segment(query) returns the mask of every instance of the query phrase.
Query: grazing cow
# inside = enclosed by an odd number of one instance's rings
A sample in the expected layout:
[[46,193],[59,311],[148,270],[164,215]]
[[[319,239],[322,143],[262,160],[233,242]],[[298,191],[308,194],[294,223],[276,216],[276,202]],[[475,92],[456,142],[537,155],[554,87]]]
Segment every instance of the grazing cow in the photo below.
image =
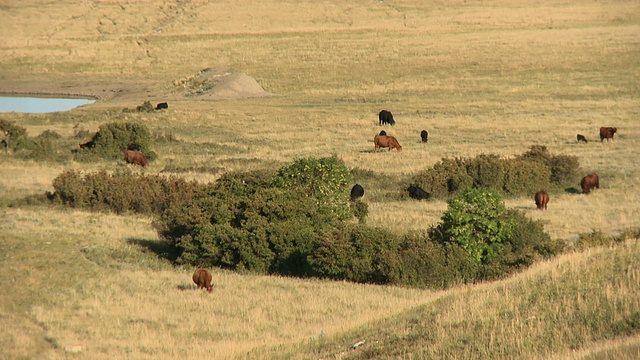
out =
[[395,121],[391,112],[386,110],[382,110],[379,114],[379,125],[390,124],[391,126],[395,125]]
[[600,130],[600,134],[601,142],[606,138],[609,142],[609,139],[613,140],[614,136],[614,135],[617,131],[617,128],[615,127],[601,127]]
[[585,143],[587,143],[587,139],[582,135],[581,134],[577,134],[577,140],[578,142],[583,141]]
[[428,139],[428,132],[426,130],[422,130],[420,134],[421,138],[423,143],[427,143]]
[[206,269],[202,268],[197,268],[192,277],[194,283],[197,285],[198,289],[206,288],[206,289],[210,294],[212,291],[212,275],[210,271]]
[[79,144],[79,147],[82,149],[89,148],[93,147],[94,143],[93,141],[90,141],[85,143]]
[[535,194],[534,199],[538,210],[547,210],[547,205],[549,201],[549,196],[547,192],[545,191],[539,191]]
[[410,197],[418,200],[427,199],[431,196],[431,195],[418,186],[414,184],[413,184],[408,187],[407,191],[408,191]]
[[139,166],[148,167],[149,165],[147,160],[143,153],[138,151],[130,150],[125,150],[124,154],[125,156],[125,161],[130,164],[139,165]]
[[168,109],[168,106],[167,102],[160,102],[162,103],[158,103],[156,107],[156,110],[167,109]]
[[594,188],[599,189],[599,179],[598,174],[594,173],[586,176],[581,180],[581,187],[584,194],[589,194]]
[[382,130],[381,130],[379,134],[381,136],[387,136],[387,135],[386,131]]
[[402,151],[402,148],[395,137],[391,136],[384,136],[376,135],[374,138],[375,151],[377,152],[381,148],[389,148],[389,152],[390,151],[395,148],[396,148],[398,152]]
[[364,197],[364,189],[361,185],[357,184],[355,184],[352,188],[350,194],[351,201],[356,201]]

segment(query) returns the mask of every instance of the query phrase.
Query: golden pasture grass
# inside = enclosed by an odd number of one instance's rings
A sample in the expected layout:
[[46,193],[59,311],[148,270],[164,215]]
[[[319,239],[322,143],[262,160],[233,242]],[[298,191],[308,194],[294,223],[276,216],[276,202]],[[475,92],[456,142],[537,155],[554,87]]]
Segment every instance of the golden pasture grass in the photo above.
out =
[[[102,359],[126,356],[138,358],[230,358],[256,347],[321,338],[413,306],[432,296],[430,291],[327,281],[238,274],[214,269],[214,291],[212,295],[196,289],[191,279],[193,268],[174,268],[167,263],[158,263],[157,255],[136,244],[140,242],[157,242],[157,235],[150,226],[150,220],[136,216],[119,216],[67,210],[52,212],[41,209],[5,209],[0,224],[3,244],[12,256],[6,260],[3,269],[3,313],[13,307],[23,308],[23,312],[11,312],[2,322],[3,334],[11,334],[3,351],[10,358],[24,353],[30,358],[42,350],[51,358],[64,357],[64,347],[80,345],[84,358]],[[29,339],[45,338],[57,351],[50,353],[44,345],[29,351]],[[28,258],[27,248],[41,249],[45,258]],[[12,334],[6,319],[19,325]],[[54,284],[46,284],[52,279],[56,279]],[[64,232],[59,226],[66,223]],[[39,324],[34,330],[32,323]]]
[[[548,212],[537,212],[530,197],[507,199],[506,204],[545,222],[552,237],[569,238],[595,229],[610,234],[638,227],[640,163],[636,160],[640,146],[639,97],[637,82],[640,2],[565,3],[509,0],[480,5],[470,2],[324,2],[319,4],[266,2],[165,3],[151,0],[124,4],[109,1],[91,3],[23,1],[4,4],[0,16],[0,33],[9,34],[0,45],[0,78],[4,84],[56,83],[69,85],[89,83],[111,89],[145,87],[159,93],[175,91],[171,84],[209,66],[226,66],[255,78],[274,97],[228,101],[173,101],[166,112],[143,114],[121,112],[139,105],[139,101],[105,102],[59,114],[2,114],[2,119],[19,122],[33,136],[50,129],[71,137],[77,124],[92,132],[107,121],[130,121],[145,124],[153,132],[173,134],[180,142],[157,144],[158,160],[143,173],[163,173],[164,167],[184,167],[175,175],[213,182],[221,171],[248,170],[284,165],[299,157],[339,155],[349,167],[373,171],[377,177],[389,178],[389,190],[362,180],[370,207],[368,224],[399,231],[422,230],[436,222],[446,207],[445,202],[386,199],[384,194],[403,191],[411,176],[445,157],[471,157],[484,153],[508,157],[523,153],[532,145],[546,145],[552,154],[577,155],[585,173],[599,172],[602,188],[588,197],[570,192],[552,193]],[[236,291],[231,284],[239,282],[238,297],[221,301],[216,297],[175,288],[189,284],[189,270],[175,270],[153,261],[128,237],[157,241],[148,219],[45,209],[4,209],[2,245],[22,250],[7,268],[14,280],[27,270],[29,285],[43,284],[45,291],[8,282],[2,305],[25,302],[20,311],[3,310],[3,333],[11,333],[9,324],[19,319],[20,328],[10,357],[32,357],[29,347],[35,344],[35,352],[62,358],[59,346],[89,338],[98,349],[84,346],[86,358],[114,356],[183,358],[217,351],[197,345],[204,337],[229,357],[238,348],[297,339],[293,329],[283,329],[254,302],[255,288],[265,287],[265,299],[276,302],[269,288],[309,286],[313,294],[332,283],[245,276],[216,272],[221,291]],[[63,169],[118,171],[119,161],[56,164],[21,161],[3,153],[0,185],[3,200],[51,191],[51,180]],[[373,152],[372,138],[380,131],[376,115],[384,107],[395,114],[397,125],[383,127],[403,145],[403,152]],[[219,333],[198,333],[198,324],[216,320],[191,320],[192,308],[200,306],[229,321],[232,334],[215,341]],[[344,328],[367,316],[357,312],[343,323],[318,321],[299,331],[301,339]],[[288,300],[298,297],[311,304],[310,317],[334,314],[314,307],[314,297],[286,290],[281,307],[269,308],[282,316]],[[179,310],[157,298],[149,300],[159,311],[133,315],[155,291],[184,307]],[[599,126],[618,126],[615,141],[599,143]],[[397,296],[393,308],[402,308],[424,294]],[[347,310],[361,306],[377,314],[389,311],[383,306],[346,303]],[[49,254],[41,242],[61,240],[60,248]],[[73,269],[79,268],[99,277],[83,282]],[[247,319],[261,319],[260,333],[250,330]],[[420,144],[419,131],[429,130],[429,144]],[[240,313],[230,311],[231,300],[244,304]],[[576,133],[587,136],[589,144],[576,144]],[[151,283],[144,283],[142,274],[157,274]],[[364,287],[345,284],[347,294]],[[181,348],[180,337],[197,340]],[[215,171],[190,172],[201,166]],[[302,328],[303,320],[287,317]],[[359,297],[375,302],[377,295]]]
[[[640,242],[635,238],[615,248],[597,248],[581,253],[565,254],[551,261],[539,263],[522,273],[502,281],[462,287],[438,293],[423,304],[392,318],[369,324],[318,344],[300,344],[287,350],[275,349],[270,358],[277,358],[288,350],[299,358],[339,358],[345,355],[352,359],[383,358],[421,359],[427,358],[498,359],[524,359],[561,358],[574,358],[577,350],[586,355],[604,351],[621,354],[621,359],[632,359],[640,344],[638,336],[627,338],[621,337],[617,345],[607,340],[614,335],[613,324],[633,316],[640,310],[636,295],[640,288],[640,268],[636,260],[640,250]],[[355,350],[350,349],[351,345],[364,339],[364,344]],[[264,352],[255,351],[256,357],[269,358]]]

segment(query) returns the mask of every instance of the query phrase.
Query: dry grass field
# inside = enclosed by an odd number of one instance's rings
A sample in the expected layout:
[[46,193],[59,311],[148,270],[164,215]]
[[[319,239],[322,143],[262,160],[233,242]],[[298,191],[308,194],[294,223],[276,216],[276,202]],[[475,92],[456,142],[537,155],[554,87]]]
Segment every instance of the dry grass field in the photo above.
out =
[[[367,223],[400,232],[425,229],[438,222],[447,204],[441,201],[413,201],[403,192],[410,177],[446,157],[470,157],[483,153],[509,157],[524,153],[532,145],[546,145],[552,154],[577,155],[585,175],[596,171],[601,177],[601,189],[588,196],[567,192],[552,193],[548,212],[537,212],[532,197],[505,199],[506,207],[524,210],[529,217],[541,220],[553,238],[572,239],[595,230],[611,236],[640,226],[640,2],[619,0],[583,2],[505,0],[497,1],[326,1],[322,2],[260,1],[23,1],[0,0],[0,93],[88,95],[100,101],[65,113],[43,114],[0,113],[0,119],[16,122],[34,136],[50,129],[70,139],[78,128],[95,132],[102,123],[121,120],[143,123],[155,134],[169,134],[179,141],[159,143],[154,150],[159,156],[144,173],[174,175],[205,182],[216,180],[222,172],[280,166],[300,157],[338,155],[350,168],[374,171],[378,176],[362,180],[369,208]],[[18,160],[9,153],[0,154],[0,358],[172,359],[213,358],[558,358],[632,358],[640,349],[639,337],[611,339],[597,330],[598,322],[615,321],[639,309],[638,240],[616,247],[569,254],[500,283],[463,287],[440,293],[411,289],[237,274],[214,270],[214,295],[193,291],[190,268],[179,268],[156,256],[164,248],[147,217],[114,215],[30,205],[22,199],[53,190],[52,181],[63,169],[120,171],[123,162],[41,162]],[[234,83],[226,100],[209,100],[183,93],[194,77],[205,68],[220,68],[255,79],[268,96],[246,97],[256,93],[247,83]],[[376,116],[382,108],[393,112],[397,125],[383,127],[403,145],[403,152],[374,152],[372,139],[380,130]],[[169,101],[168,111],[149,113],[122,112],[146,101]],[[598,128],[613,125],[619,129],[613,141],[599,142]],[[370,340],[354,352],[347,349],[362,336]],[[421,129],[429,130],[429,144],[419,142]],[[563,287],[571,289],[561,297],[546,296]],[[434,333],[418,330],[436,325],[446,329]],[[587,144],[575,142],[578,132],[590,140]],[[570,328],[554,339],[554,328]]]

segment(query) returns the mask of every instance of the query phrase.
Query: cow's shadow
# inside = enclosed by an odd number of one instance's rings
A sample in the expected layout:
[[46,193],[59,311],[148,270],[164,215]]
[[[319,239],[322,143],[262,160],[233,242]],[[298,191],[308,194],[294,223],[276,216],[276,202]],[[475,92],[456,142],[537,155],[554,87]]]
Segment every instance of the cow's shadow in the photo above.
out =
[[571,194],[580,194],[583,192],[574,187],[570,187],[565,189],[565,192]]
[[177,286],[178,290],[183,291],[191,291],[198,290],[197,286],[194,284],[181,284]]
[[175,249],[165,242],[160,240],[152,240],[133,238],[128,238],[128,243],[132,245],[137,245],[142,247],[155,254],[160,258],[165,259],[175,264],[178,258],[179,254]]

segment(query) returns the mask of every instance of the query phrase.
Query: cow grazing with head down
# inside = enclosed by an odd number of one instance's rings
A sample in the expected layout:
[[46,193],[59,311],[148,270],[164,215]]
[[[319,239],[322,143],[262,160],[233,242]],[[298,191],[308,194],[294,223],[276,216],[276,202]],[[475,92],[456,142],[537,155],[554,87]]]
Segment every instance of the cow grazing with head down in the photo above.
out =
[[535,202],[538,210],[547,210],[547,205],[549,201],[549,196],[547,192],[541,190],[536,193],[534,197]]
[[125,156],[125,161],[130,164],[146,167],[150,166],[146,158],[143,153],[139,151],[129,150],[125,150],[124,154]]
[[595,189],[599,189],[599,179],[598,174],[594,173],[586,176],[582,178],[581,183],[581,187],[584,194],[589,194],[595,187]]
[[197,285],[198,289],[206,288],[206,289],[210,294],[212,291],[212,276],[211,272],[207,269],[201,268],[197,268],[192,277],[194,283]]
[[374,138],[375,151],[377,152],[381,148],[389,148],[389,152],[390,151],[395,148],[398,152],[402,151],[402,148],[395,137],[391,136],[384,136],[376,135]]
[[428,139],[428,132],[426,130],[422,130],[420,134],[421,135],[421,139],[423,143],[427,143]]
[[356,201],[361,199],[364,195],[364,189],[361,185],[357,184],[355,184],[352,188],[350,193],[350,197],[351,201]]
[[168,109],[168,103],[166,102],[160,102],[162,103],[158,103],[156,107],[156,110]]
[[418,185],[412,184],[407,189],[408,192],[410,197],[415,199],[417,200],[428,199],[431,195],[425,191],[420,187]]
[[577,134],[577,140],[578,142],[583,141],[585,143],[587,143],[587,139],[585,138],[586,137],[580,134]]
[[387,136],[387,135],[386,131],[382,130],[381,130],[379,134],[381,136]]
[[600,134],[601,142],[606,138],[609,142],[609,139],[613,140],[614,136],[614,135],[617,131],[617,128],[615,127],[601,127],[600,130]]
[[395,125],[395,121],[391,112],[387,110],[381,110],[379,114],[379,125],[390,124],[391,126]]

